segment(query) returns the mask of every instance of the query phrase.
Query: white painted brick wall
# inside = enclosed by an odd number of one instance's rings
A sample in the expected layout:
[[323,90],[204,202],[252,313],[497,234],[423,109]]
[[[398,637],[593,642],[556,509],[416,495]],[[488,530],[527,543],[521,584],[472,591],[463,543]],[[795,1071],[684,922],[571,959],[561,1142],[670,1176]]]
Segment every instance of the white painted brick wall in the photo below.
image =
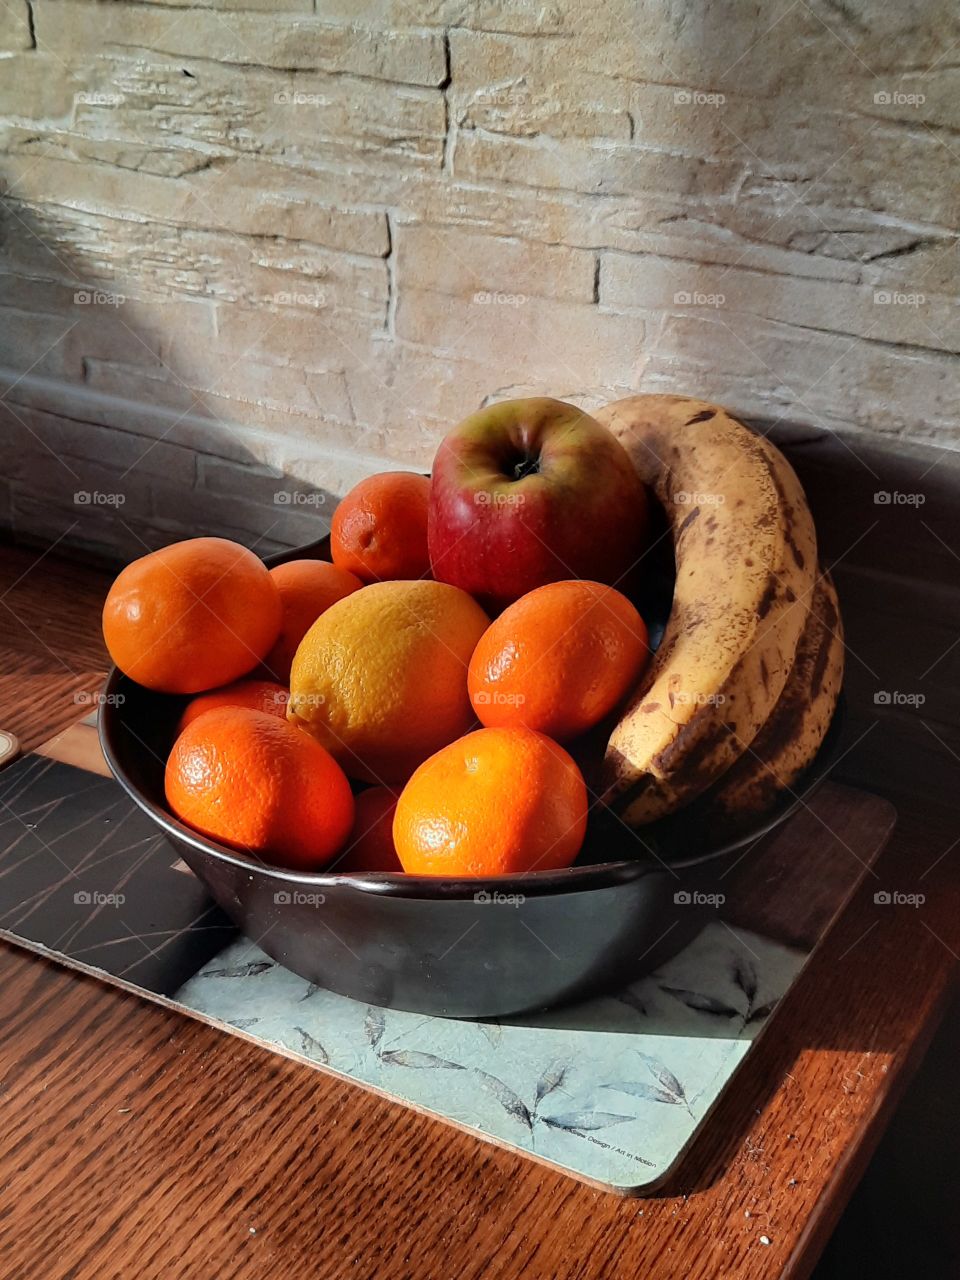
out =
[[635,0],[428,0],[144,0],[7,0],[0,24],[0,526],[126,556],[187,533],[220,532],[270,550],[324,533],[337,497],[366,472],[393,466],[427,469],[439,435],[487,399],[544,391],[589,405],[634,389],[691,391],[770,424],[843,433],[851,449],[866,435],[960,447],[956,137],[960,122],[956,61],[960,16],[949,0],[899,7],[884,0],[638,5]]

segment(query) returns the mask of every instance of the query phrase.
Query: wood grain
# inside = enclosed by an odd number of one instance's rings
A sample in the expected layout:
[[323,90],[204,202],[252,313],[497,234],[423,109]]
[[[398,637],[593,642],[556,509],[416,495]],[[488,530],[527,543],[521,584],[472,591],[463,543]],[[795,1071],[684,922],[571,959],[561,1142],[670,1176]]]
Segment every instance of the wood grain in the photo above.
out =
[[101,749],[97,729],[96,713],[92,712],[38,745],[34,750],[36,755],[42,755],[58,761],[94,772],[106,777],[112,776]]
[[871,868],[872,852],[882,847],[896,820],[896,811],[889,802],[857,790],[826,781],[809,805],[803,805],[785,826],[748,849],[732,867],[711,881],[711,888],[724,894],[723,918],[732,925],[754,931],[808,951],[813,949],[862,879],[878,883],[877,873]]
[[[956,808],[929,778],[946,776],[960,742],[956,721],[938,725],[941,743],[915,718],[875,712],[866,682],[851,701],[849,743],[866,734],[841,763],[845,781],[896,796],[901,818],[873,879],[862,886],[782,1008],[777,1038],[764,1038],[665,1195],[645,1200],[620,1200],[455,1133],[447,1127],[24,953],[0,946],[0,1273],[26,1280],[198,1279],[260,1280],[268,1274],[413,1280],[614,1277],[754,1278],[807,1275],[935,1027],[960,946]],[[75,695],[105,662],[96,635],[105,574],[48,559],[31,571],[37,552],[0,550],[0,591],[26,571],[11,598],[30,625],[4,634],[0,719],[33,746],[77,716]],[[890,611],[890,590],[858,596],[847,626],[902,689],[922,669],[910,646],[915,609]],[[926,597],[925,620],[944,650],[955,637],[956,598],[940,608],[938,589]],[[872,899],[877,887],[927,895],[922,908],[879,906]]]

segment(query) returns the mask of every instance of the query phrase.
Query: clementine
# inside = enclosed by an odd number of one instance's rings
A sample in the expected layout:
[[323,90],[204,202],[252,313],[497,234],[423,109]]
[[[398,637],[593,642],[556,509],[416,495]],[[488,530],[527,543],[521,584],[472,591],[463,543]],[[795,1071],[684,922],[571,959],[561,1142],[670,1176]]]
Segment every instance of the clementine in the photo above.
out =
[[649,659],[648,632],[639,613],[625,596],[611,587],[594,582],[577,580],[553,583],[537,588],[510,605],[492,624],[475,648],[469,671],[470,696],[478,718],[486,726],[523,725],[565,742],[602,720],[632,688]]
[[331,551],[334,564],[353,573],[366,582],[430,577],[430,565],[427,543],[427,525],[430,485],[428,477],[406,472],[384,472],[366,478],[353,487],[336,508],[331,525]]
[[129,677],[148,688],[167,693],[195,693],[221,686],[241,677],[257,665],[275,642],[280,626],[280,595],[263,562],[247,548],[225,539],[204,537],[179,542],[140,558],[122,570],[107,593],[102,620],[105,643],[115,664]]
[[406,873],[458,877],[486,876],[570,867],[584,840],[588,808],[587,792],[580,770],[567,752],[548,737],[523,727],[480,729],[443,748],[419,767],[402,791],[394,819],[393,838],[403,868]]
[[180,719],[177,730],[178,734],[205,712],[225,706],[246,707],[266,712],[282,719],[286,717],[287,704],[289,700],[289,691],[281,685],[273,681],[245,679],[197,696],[188,703]]
[[354,826],[343,853],[328,869],[337,873],[378,872],[399,873],[403,870],[395,849],[392,831],[393,820],[398,800],[398,793],[386,787],[377,786],[364,789],[355,798],[355,813]]
[[353,797],[345,775],[329,754],[314,740],[275,715],[248,708],[222,707],[205,713],[186,728],[174,745],[165,769],[165,792],[168,805],[178,818],[204,835],[277,864],[301,870],[317,870],[327,863],[350,834],[354,815]]
[[270,575],[279,591],[282,611],[280,633],[275,644],[264,660],[264,668],[276,680],[288,683],[293,656],[303,637],[319,616],[334,602],[359,589],[364,584],[354,574],[327,562],[314,560],[293,560],[270,569]]

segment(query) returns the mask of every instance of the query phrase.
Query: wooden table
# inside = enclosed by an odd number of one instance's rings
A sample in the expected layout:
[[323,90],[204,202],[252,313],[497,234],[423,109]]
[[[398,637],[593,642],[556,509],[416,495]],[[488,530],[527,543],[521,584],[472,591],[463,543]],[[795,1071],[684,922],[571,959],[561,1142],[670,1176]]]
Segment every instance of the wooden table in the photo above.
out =
[[[910,579],[910,540],[896,527],[880,545],[871,533],[836,568],[854,657],[849,661],[850,744],[838,777],[889,795],[900,808],[899,826],[872,879],[844,914],[780,1012],[778,1037],[765,1038],[686,1161],[676,1185],[659,1198],[632,1201],[601,1193],[373,1096],[7,946],[0,952],[0,1274],[17,1280],[208,1279],[273,1275],[425,1280],[613,1276],[750,1278],[808,1274],[938,1022],[960,947],[956,784],[960,742],[955,648],[921,681],[920,674],[957,637],[957,563],[931,540],[925,585]],[[0,546],[0,723],[32,747],[82,714],[105,666],[97,619],[109,575],[33,551]],[[823,544],[840,553],[851,539],[831,497],[843,459],[814,442],[795,451],[821,523]],[[877,689],[931,691],[923,716],[872,702]],[[876,887],[927,896],[922,909],[875,905]],[[842,501],[851,503],[857,486],[882,487],[850,466]],[[935,501],[924,514],[940,534]]]

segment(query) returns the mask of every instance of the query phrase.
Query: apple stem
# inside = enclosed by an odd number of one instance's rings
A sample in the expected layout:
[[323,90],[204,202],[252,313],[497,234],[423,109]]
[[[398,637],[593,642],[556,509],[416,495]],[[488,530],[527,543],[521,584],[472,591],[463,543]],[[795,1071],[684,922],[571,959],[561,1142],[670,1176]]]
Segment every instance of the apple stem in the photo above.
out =
[[525,457],[518,462],[514,468],[514,478],[519,481],[529,475],[537,473],[539,470],[540,461],[539,457]]

